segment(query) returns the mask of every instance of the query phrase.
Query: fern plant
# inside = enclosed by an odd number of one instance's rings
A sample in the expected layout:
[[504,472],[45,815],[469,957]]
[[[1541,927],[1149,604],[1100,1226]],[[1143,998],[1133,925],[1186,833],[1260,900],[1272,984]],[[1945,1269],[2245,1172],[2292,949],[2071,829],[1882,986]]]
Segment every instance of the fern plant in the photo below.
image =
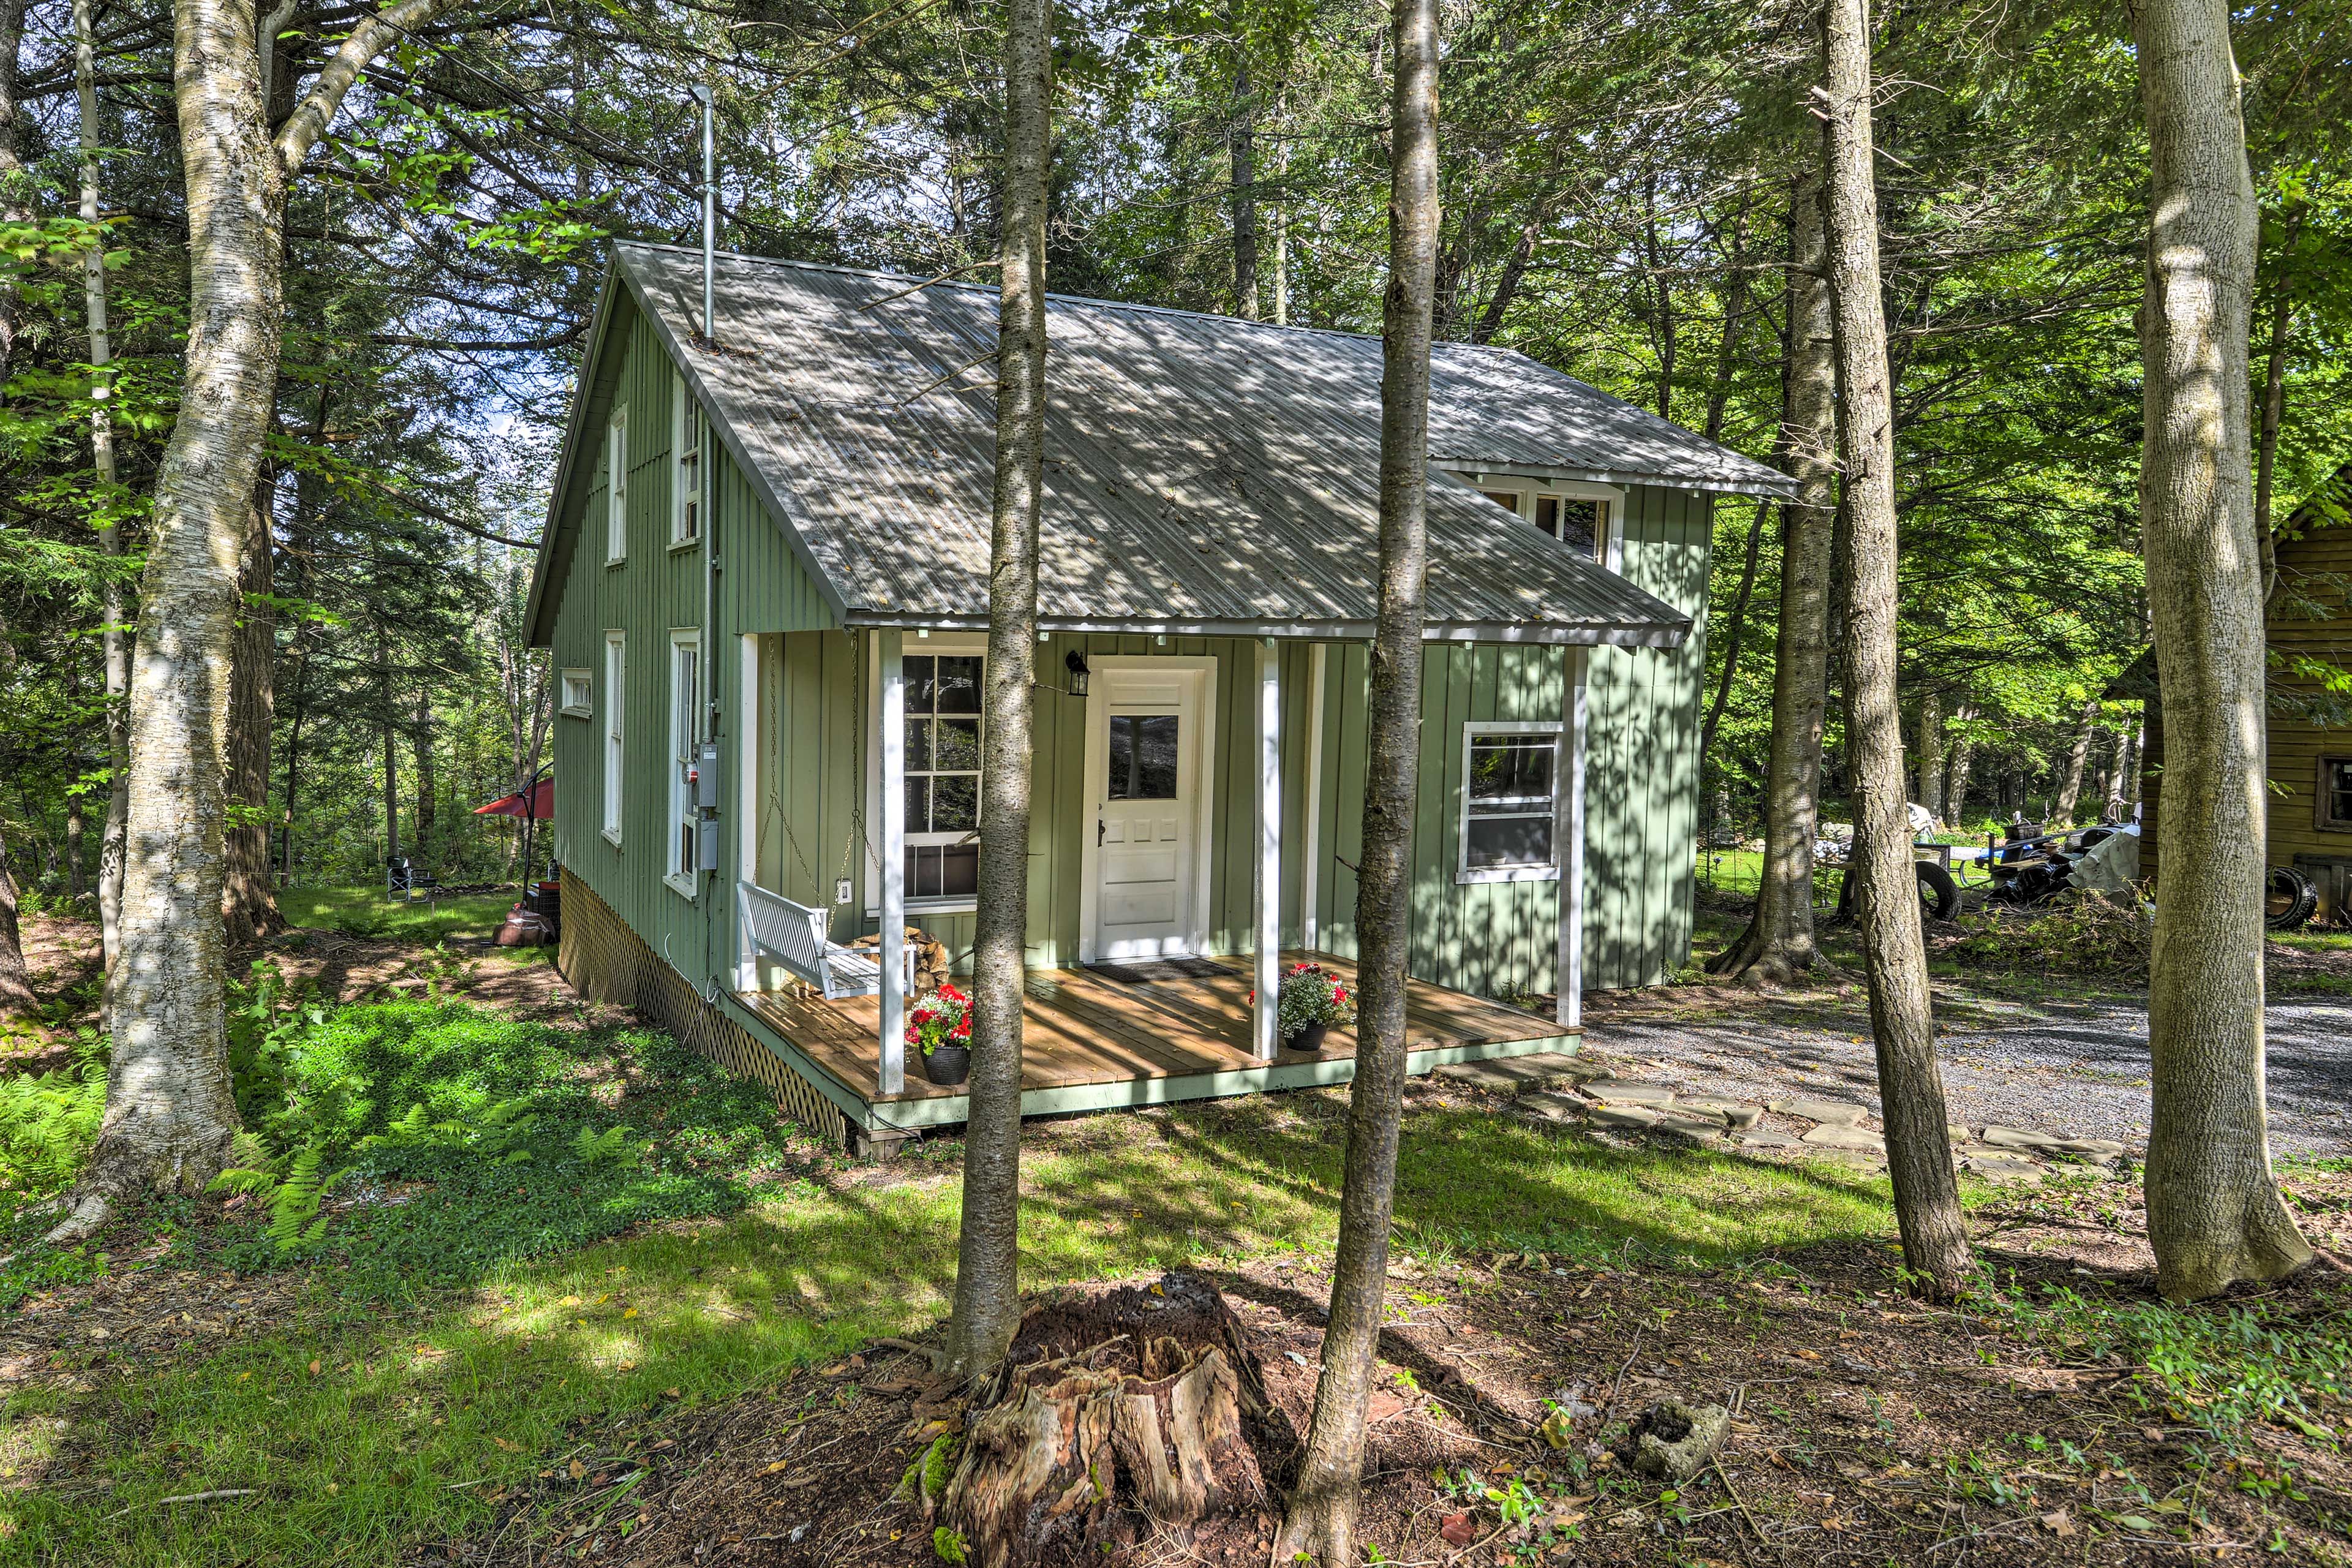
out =
[[426,1122],[425,1106],[420,1102],[387,1123],[384,1131],[361,1139],[360,1149],[437,1147],[465,1148],[502,1163],[520,1163],[532,1158],[530,1150],[514,1146],[537,1124],[538,1117],[527,1110],[523,1099],[499,1100],[476,1115],[471,1123],[456,1121]]
[[577,1131],[572,1145],[573,1152],[584,1162],[621,1163],[635,1160],[643,1151],[629,1141],[630,1127],[616,1125],[599,1135],[583,1127]]
[[[351,1173],[349,1166],[328,1173],[325,1149],[313,1143],[294,1153],[289,1159],[234,1165],[219,1173],[207,1190],[251,1195],[270,1210],[268,1236],[281,1258],[314,1249],[322,1239],[329,1221],[320,1212],[324,1196]],[[249,1134],[241,1134],[231,1153],[250,1159],[259,1142]]]
[[94,1029],[83,1028],[71,1047],[71,1066],[47,1074],[0,1076],[0,1192],[39,1197],[71,1184],[95,1138],[103,1114],[107,1073],[107,1046]]

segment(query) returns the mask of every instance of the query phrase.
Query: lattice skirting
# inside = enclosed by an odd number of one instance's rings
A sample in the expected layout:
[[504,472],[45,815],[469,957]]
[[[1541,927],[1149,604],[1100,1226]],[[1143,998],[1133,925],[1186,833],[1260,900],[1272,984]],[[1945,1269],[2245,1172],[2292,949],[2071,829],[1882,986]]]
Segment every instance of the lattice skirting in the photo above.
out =
[[558,957],[559,971],[584,996],[634,1010],[649,1022],[738,1075],[769,1086],[787,1115],[836,1147],[847,1147],[849,1125],[841,1110],[728,1016],[704,1002],[690,982],[663,960],[583,882],[566,868],[562,873],[562,917]]

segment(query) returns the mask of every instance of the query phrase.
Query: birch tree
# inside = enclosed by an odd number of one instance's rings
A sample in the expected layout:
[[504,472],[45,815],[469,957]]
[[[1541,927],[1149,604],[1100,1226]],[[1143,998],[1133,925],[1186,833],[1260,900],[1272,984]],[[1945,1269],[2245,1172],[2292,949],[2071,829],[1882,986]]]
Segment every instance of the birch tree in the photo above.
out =
[[74,1240],[102,1226],[114,1205],[143,1190],[196,1194],[219,1172],[238,1125],[226,1048],[223,900],[229,684],[245,531],[278,380],[283,294],[283,219],[286,188],[368,65],[402,33],[425,24],[454,0],[410,0],[357,23],[273,138],[265,121],[257,16],[250,0],[176,0],[173,12],[174,90],[188,216],[189,321],[178,415],[159,466],[128,697],[132,734],[120,955],[110,991],[112,1041],[106,1108],[99,1136],[53,1239]]
[[2161,1293],[2174,1300],[2210,1297],[2239,1280],[2281,1278],[2311,1257],[2272,1179],[2266,1133],[2263,963],[2266,829],[2263,569],[2249,481],[2249,322],[2258,226],[2226,8],[2221,0],[2141,0],[2132,17],[2151,159],[2149,240],[2139,328],[2145,370],[2140,521],[2159,685],[2166,697],[2165,782],[2158,823],[2162,876],[2151,953],[2150,1040],[2154,1107],[2146,1176],[2149,1232]]
[[1868,0],[1828,0],[1822,11],[1829,289],[1835,321],[1839,450],[1845,530],[1847,732],[1854,795],[1854,856],[1846,877],[1855,881],[1891,1174],[1906,1269],[1916,1282],[1939,1297],[1956,1293],[1970,1256],[1949,1145],[1947,1110],[1937,1057],[1907,812],[1901,717],[1897,700],[1897,586],[1893,411],[1879,264]]
[[1828,675],[1832,549],[1835,521],[1835,374],[1832,312],[1828,283],[1822,179],[1814,172],[1791,182],[1781,427],[1776,456],[1799,484],[1796,496],[1782,502],[1782,566],[1765,807],[1765,845],[1755,914],[1742,937],[1712,964],[1716,971],[1780,985],[1823,963],[1814,933],[1812,886]]
[[972,984],[971,1077],[964,1157],[958,1270],[946,1372],[958,1380],[974,1380],[1002,1362],[1019,1322],[1018,1234],[1024,974],[1026,932],[1043,429],[1046,409],[1045,216],[1050,133],[1052,0],[1009,0],[1004,47],[1005,140],[994,476],[983,725],[983,774]]
[[1367,761],[1357,911],[1360,1023],[1335,1262],[1311,1429],[1271,1561],[1286,1564],[1306,1556],[1330,1568],[1351,1568],[1370,1397],[1378,1360],[1407,1058],[1405,1004],[1420,720],[1424,605],[1430,363],[1439,220],[1437,144],[1439,38],[1436,0],[1395,0],[1391,15],[1393,57],[1389,280],[1383,301],[1383,358],[1377,619],[1370,659]]

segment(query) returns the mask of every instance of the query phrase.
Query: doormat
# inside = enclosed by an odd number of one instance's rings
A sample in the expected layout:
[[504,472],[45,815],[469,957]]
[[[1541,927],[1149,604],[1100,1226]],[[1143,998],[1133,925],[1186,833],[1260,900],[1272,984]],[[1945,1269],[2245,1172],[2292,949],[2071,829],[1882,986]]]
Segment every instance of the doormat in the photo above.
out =
[[1188,957],[1149,961],[1129,963],[1098,963],[1089,967],[1089,973],[1120,983],[1137,984],[1172,980],[1230,977],[1237,973],[1229,966],[1206,959]]

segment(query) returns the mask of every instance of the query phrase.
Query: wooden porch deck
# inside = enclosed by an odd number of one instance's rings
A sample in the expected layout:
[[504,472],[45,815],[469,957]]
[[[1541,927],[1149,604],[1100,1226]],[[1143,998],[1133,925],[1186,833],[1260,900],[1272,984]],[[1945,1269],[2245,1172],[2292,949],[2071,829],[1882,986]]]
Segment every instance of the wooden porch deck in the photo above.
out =
[[[1024,1114],[1044,1114],[1344,1082],[1352,1077],[1356,1036],[1335,1029],[1318,1055],[1283,1052],[1270,1064],[1250,1054],[1249,959],[1216,959],[1216,973],[1139,980],[1095,968],[1031,972],[1024,1007]],[[922,1078],[919,1058],[908,1060],[906,1089],[889,1096],[877,1093],[879,999],[872,996],[829,1002],[773,993],[737,993],[734,1001],[828,1079],[846,1110],[848,1097],[865,1107],[867,1130],[946,1125],[966,1119],[963,1089],[934,1086]],[[1408,989],[1409,1068],[1417,1074],[1444,1063],[1573,1047],[1576,1032],[1543,1016],[1414,980]],[[1285,964],[1313,958],[1354,984],[1354,966],[1326,954],[1288,951]]]

